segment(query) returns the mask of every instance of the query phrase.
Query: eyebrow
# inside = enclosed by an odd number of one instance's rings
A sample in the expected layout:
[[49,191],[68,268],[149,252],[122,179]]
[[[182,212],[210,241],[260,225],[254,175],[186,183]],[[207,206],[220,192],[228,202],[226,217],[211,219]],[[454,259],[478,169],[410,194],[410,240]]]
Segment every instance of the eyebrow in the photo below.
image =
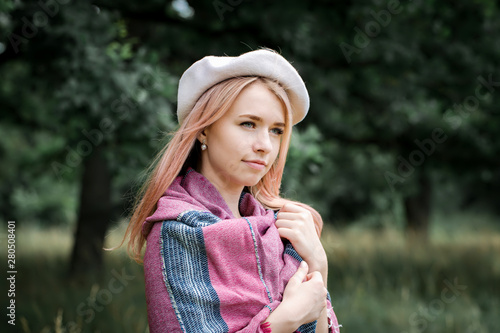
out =
[[[247,117],[253,120],[261,122],[262,120],[262,118],[255,115],[249,114],[244,114],[239,116],[240,117]],[[274,125],[277,126],[281,127],[285,127],[285,123],[281,122],[275,122]]]

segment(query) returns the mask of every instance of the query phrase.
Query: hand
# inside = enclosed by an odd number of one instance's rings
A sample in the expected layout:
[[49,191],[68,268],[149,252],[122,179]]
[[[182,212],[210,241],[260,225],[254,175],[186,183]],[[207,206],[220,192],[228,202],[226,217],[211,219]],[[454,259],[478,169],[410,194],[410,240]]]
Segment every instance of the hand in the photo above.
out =
[[327,304],[326,298],[327,296],[327,292],[321,274],[317,271],[307,274],[309,268],[306,262],[303,261],[294,275],[290,279],[283,293],[283,303],[287,303],[293,306],[296,311],[297,318],[303,317],[302,323],[307,323],[317,319]]
[[318,271],[323,274],[323,278],[326,282],[327,261],[327,257],[316,231],[312,215],[307,209],[295,204],[287,203],[282,207],[277,216],[276,226],[281,237],[289,240],[297,252],[309,265],[309,272]]
[[290,332],[295,331],[300,325],[314,321],[319,318],[326,307],[327,303],[326,299],[327,293],[321,274],[317,271],[308,274],[308,264],[303,260],[296,273],[290,279],[283,293],[283,299],[281,303],[271,314],[266,320],[271,325],[272,333]]

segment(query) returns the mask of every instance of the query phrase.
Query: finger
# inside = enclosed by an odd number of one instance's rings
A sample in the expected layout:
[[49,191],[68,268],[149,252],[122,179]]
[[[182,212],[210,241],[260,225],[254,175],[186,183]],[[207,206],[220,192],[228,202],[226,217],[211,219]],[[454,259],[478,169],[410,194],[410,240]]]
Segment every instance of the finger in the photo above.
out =
[[299,206],[297,210],[289,211],[284,210],[286,211],[281,210],[277,215],[277,219],[284,219],[296,221],[304,221],[304,222],[308,221],[313,222],[313,218],[311,212]]
[[281,227],[277,229],[280,236],[281,237],[286,239],[293,243],[293,242],[297,240],[298,238],[297,232],[292,229]]
[[314,280],[312,281],[319,280],[322,282],[323,282],[323,278],[320,272],[318,271],[313,271],[307,275],[309,281]]
[[279,228],[291,228],[297,225],[298,224],[294,221],[289,220],[285,219],[278,219],[275,223],[276,227]]
[[286,203],[282,208],[280,211],[287,212],[297,213],[305,211],[306,209],[296,204],[292,203]]
[[277,216],[278,221],[279,220],[281,219],[288,220],[293,220],[300,219],[300,215],[299,215],[295,212],[282,212],[280,211]]
[[302,261],[299,266],[296,272],[290,279],[289,283],[291,282],[297,284],[297,285],[301,283],[306,278],[308,270],[308,266],[306,262],[304,261]]

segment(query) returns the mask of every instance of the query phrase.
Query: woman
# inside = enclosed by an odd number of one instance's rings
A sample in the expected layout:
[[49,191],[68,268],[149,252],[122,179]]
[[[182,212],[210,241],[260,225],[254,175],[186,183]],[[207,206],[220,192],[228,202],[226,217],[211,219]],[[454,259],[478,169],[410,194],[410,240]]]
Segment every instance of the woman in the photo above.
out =
[[295,69],[281,56],[271,50],[257,50],[235,57],[206,57],[192,65],[182,76],[179,83],[177,113],[180,126],[170,142],[158,156],[153,170],[142,191],[127,231],[131,255],[140,262],[145,241],[144,266],[150,332],[338,332],[338,324],[326,289],[327,277],[327,258],[319,239],[322,223],[320,215],[309,206],[284,199],[278,195],[291,133],[291,127],[305,117],[309,107],[309,98],[304,83]]

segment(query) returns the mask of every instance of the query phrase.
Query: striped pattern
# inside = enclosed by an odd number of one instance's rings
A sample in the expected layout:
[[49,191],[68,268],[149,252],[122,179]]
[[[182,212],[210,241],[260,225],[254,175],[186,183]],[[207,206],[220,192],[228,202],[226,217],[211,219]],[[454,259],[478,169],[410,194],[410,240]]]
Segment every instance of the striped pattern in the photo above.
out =
[[[290,256],[297,260],[299,263],[303,260],[293,247],[290,242],[286,243],[284,252],[285,254]],[[297,331],[301,333],[307,333],[311,332],[311,333],[315,332],[316,328],[316,321],[309,323],[300,326]]]
[[302,325],[297,329],[297,332],[304,333],[314,333],[316,330],[316,321],[313,321],[313,322]]
[[201,227],[215,222],[219,219],[210,213],[190,212],[179,215],[179,221],[167,221],[163,223],[161,233],[161,253],[163,260],[163,273],[166,286],[169,292],[171,302],[183,332],[227,332],[228,328],[220,313],[220,303],[217,294],[210,281],[208,265],[203,235]]
[[272,303],[273,299],[270,292],[268,287],[263,277],[262,272],[261,264],[258,251],[257,243],[252,225],[248,218],[243,218],[245,219],[249,227],[252,237],[254,247],[254,251],[258,270],[259,277],[261,281],[264,286],[270,303]]
[[303,259],[302,258],[296,251],[293,247],[290,242],[287,242],[285,246],[285,248],[284,253],[288,255],[289,255],[295,259],[300,263]]

